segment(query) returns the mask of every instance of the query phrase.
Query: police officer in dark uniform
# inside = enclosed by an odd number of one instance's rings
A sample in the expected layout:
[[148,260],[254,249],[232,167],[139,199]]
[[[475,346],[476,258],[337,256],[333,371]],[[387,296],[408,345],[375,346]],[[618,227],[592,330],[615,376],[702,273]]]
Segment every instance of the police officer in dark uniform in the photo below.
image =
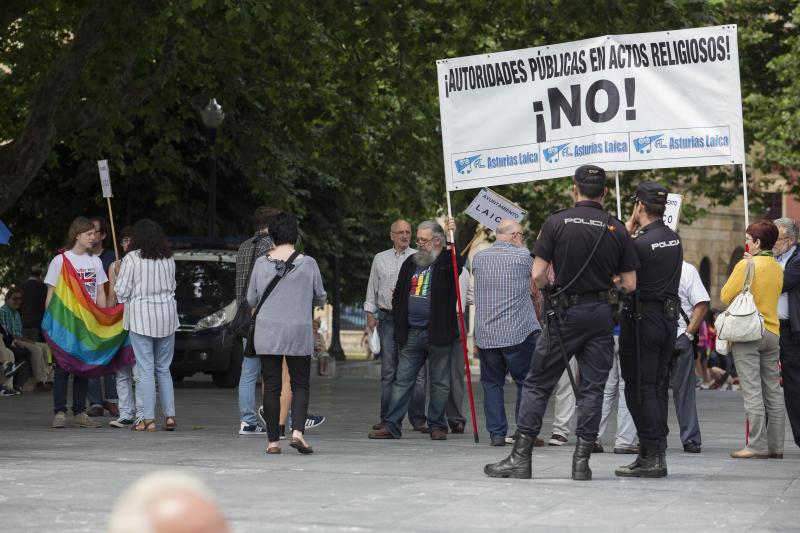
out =
[[681,243],[678,235],[664,224],[663,219],[668,194],[665,188],[653,182],[643,182],[636,190],[634,210],[626,226],[631,233],[639,232],[633,241],[641,266],[637,271],[637,291],[629,300],[623,315],[619,345],[621,372],[626,384],[626,402],[637,429],[640,444],[638,457],[632,464],[615,469],[616,475],[627,477],[663,477],[667,475],[665,452],[668,432],[667,419],[668,400],[667,391],[668,364],[673,352],[676,337],[680,303],[678,293],[683,256]]
[[[575,171],[573,194],[577,202],[574,207],[555,213],[546,220],[533,250],[534,259],[533,276],[537,286],[544,289],[547,318],[544,337],[539,340],[523,388],[518,423],[518,433],[512,453],[500,462],[484,466],[485,474],[491,477],[531,478],[531,453],[534,442],[541,429],[542,419],[548,400],[565,369],[569,354],[577,356],[581,375],[577,400],[577,443],[573,458],[572,477],[577,480],[592,479],[588,463],[598,431],[605,385],[612,361],[614,351],[612,310],[609,304],[609,291],[614,290],[616,278],[620,290],[634,291],[636,284],[635,270],[640,266],[629,235],[622,223],[604,210],[601,201],[607,192],[605,171],[599,167],[586,164]],[[548,287],[547,271],[552,262],[555,275],[555,286]]]

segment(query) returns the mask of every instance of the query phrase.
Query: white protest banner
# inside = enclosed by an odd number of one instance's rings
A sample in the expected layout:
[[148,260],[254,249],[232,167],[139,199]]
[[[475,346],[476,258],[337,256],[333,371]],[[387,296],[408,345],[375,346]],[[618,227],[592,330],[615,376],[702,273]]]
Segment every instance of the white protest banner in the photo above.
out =
[[109,198],[113,197],[111,186],[109,169],[107,160],[99,160],[98,165],[101,182],[102,194],[104,198]]
[[506,219],[510,219],[520,223],[528,212],[490,189],[482,189],[468,207],[466,213],[483,225],[494,231],[501,220]]
[[677,229],[683,196],[681,195],[673,193],[669,193],[667,197],[666,209],[663,218],[665,224],[674,231],[677,231]]
[[448,191],[568,176],[580,165],[594,163],[608,170],[627,170],[714,165],[744,164],[744,148],[736,25],[601,37],[570,43],[437,61],[444,163]]

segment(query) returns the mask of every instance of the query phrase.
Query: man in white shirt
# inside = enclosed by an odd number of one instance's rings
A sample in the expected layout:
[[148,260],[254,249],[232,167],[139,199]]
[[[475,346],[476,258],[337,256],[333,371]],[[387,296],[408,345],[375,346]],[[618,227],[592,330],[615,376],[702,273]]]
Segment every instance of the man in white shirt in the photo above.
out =
[[673,356],[669,366],[669,377],[673,393],[673,398],[680,429],[680,436],[686,453],[700,453],[702,442],[696,406],[694,367],[695,346],[693,342],[708,311],[710,298],[695,267],[683,260],[678,294],[680,299],[681,311],[678,321],[677,339]]
[[[396,375],[399,351],[394,338],[394,327],[392,313],[392,297],[401,265],[409,257],[417,251],[410,247],[411,226],[406,220],[398,219],[391,226],[389,238],[393,241],[393,247],[377,254],[373,260],[364,305],[367,318],[367,325],[370,330],[378,328],[381,346],[381,395],[380,422],[373,426],[374,431],[382,429],[384,420],[387,414],[389,399]],[[423,365],[417,380],[409,410],[409,418],[415,430],[422,431],[425,427],[426,367]]]
[[779,237],[773,249],[773,255],[784,270],[783,288],[778,303],[778,313],[780,332],[780,352],[781,372],[786,409],[795,443],[800,447],[800,250],[797,246],[798,228],[796,221],[789,218],[781,218],[774,221],[779,231]]

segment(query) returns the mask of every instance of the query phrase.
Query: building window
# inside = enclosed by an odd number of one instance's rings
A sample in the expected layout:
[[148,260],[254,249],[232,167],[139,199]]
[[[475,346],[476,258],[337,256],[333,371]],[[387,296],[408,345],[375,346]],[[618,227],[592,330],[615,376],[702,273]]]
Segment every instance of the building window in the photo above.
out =
[[699,274],[701,281],[707,292],[711,292],[710,284],[711,278],[711,265],[710,261],[708,257],[703,257],[700,264],[699,270]]
[[783,217],[783,194],[780,192],[774,192],[772,193],[767,193],[765,200],[766,206],[766,210],[765,219],[774,220]]

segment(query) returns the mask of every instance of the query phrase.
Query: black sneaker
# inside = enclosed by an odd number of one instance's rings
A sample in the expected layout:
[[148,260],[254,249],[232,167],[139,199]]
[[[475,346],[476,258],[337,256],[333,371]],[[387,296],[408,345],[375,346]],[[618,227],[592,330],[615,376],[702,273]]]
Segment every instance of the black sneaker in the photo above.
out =
[[129,419],[118,418],[120,419],[113,420],[109,422],[109,426],[113,428],[123,428],[128,427],[133,425],[134,421]]
[[683,448],[686,453],[690,453],[697,454],[701,453],[701,445],[696,443],[692,441],[689,441],[683,445]]
[[9,397],[19,395],[22,393],[18,391],[13,389],[9,389],[1,385],[0,386],[0,397]]
[[240,425],[239,435],[253,436],[254,435],[262,435],[266,433],[266,432],[262,427],[257,424],[249,425],[242,421]]
[[319,426],[323,424],[326,420],[325,416],[308,414],[306,418],[305,425],[306,430],[314,428]]
[[548,442],[548,446],[563,446],[567,444],[569,440],[565,436],[555,433],[554,432]]

